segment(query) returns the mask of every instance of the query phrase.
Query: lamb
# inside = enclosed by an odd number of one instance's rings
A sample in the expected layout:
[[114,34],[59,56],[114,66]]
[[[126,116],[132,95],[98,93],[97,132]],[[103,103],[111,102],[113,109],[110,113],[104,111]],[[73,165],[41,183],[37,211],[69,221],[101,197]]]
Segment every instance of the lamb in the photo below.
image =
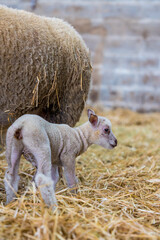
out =
[[13,200],[18,189],[19,178],[18,174],[18,170],[21,154],[23,154],[37,169],[35,180],[36,185],[40,190],[43,199],[46,204],[54,209],[57,203],[55,195],[55,186],[59,179],[58,166],[64,167],[64,175],[69,188],[73,191],[76,186],[77,182],[75,174],[75,158],[86,150],[90,145],[95,144],[99,145],[107,149],[113,149],[117,144],[117,140],[111,130],[111,122],[106,118],[97,116],[94,111],[89,109],[88,112],[88,117],[89,121],[78,127],[72,128],[65,124],[56,124],[50,123],[40,117],[41,116],[27,114],[22,116],[13,123],[9,128],[7,132],[6,143],[6,156],[8,164],[8,168],[5,174],[5,187],[7,198],[7,203]]
[[0,127],[4,129],[11,125],[17,118],[26,113],[39,115],[49,121],[56,123],[64,123],[73,126],[78,121],[86,101],[89,89],[91,74],[91,69],[89,51],[81,37],[71,25],[60,19],[43,17],[21,10],[13,9],[0,5],[0,94]]

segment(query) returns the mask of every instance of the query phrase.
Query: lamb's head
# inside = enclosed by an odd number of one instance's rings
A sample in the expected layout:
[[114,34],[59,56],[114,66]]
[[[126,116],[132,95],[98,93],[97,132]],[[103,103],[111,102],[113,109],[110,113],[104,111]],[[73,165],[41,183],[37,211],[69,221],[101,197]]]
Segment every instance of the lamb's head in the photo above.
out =
[[92,143],[95,144],[99,145],[107,149],[112,149],[117,146],[117,140],[113,133],[112,134],[111,125],[111,121],[104,117],[97,116],[93,110],[88,109],[88,117],[91,128],[92,134],[91,132],[92,138]]

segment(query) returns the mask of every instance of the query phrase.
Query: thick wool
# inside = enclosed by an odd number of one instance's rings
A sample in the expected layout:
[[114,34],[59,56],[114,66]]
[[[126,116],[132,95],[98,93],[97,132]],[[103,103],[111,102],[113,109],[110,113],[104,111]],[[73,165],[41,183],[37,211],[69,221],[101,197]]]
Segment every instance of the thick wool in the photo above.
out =
[[38,16],[31,13],[20,10],[11,9],[4,6],[0,6],[0,97],[0,126],[8,126],[14,120],[23,114],[28,113],[35,113],[43,117],[50,122],[61,123],[66,123],[73,127],[79,119],[85,103],[88,94],[91,75],[91,67],[90,63],[89,52],[85,44],[80,35],[76,32],[74,28],[64,21],[57,18],[50,18]]

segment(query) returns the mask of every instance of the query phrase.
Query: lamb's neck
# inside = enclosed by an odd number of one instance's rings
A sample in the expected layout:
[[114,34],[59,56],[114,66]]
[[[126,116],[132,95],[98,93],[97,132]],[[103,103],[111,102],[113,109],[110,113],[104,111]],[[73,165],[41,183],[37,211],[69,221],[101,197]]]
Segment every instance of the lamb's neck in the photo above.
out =
[[90,139],[91,138],[90,131],[89,132],[90,128],[89,123],[88,122],[80,126],[75,128],[75,129],[79,136],[79,141],[82,143],[79,145],[80,149],[79,150],[80,154],[86,151],[88,148],[92,143]]

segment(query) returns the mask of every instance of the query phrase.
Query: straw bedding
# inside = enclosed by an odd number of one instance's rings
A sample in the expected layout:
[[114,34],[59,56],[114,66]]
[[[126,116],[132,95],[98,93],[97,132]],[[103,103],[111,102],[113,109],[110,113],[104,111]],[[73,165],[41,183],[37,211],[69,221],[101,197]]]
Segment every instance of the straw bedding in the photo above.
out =
[[[21,176],[20,189],[17,196],[17,200],[11,203],[7,206],[4,206],[5,200],[5,196],[3,180],[6,164],[3,149],[1,149],[0,182],[0,239],[79,239],[133,239],[160,239],[160,137],[160,130],[159,125],[160,113],[148,114],[139,114],[126,110],[118,109],[110,112],[100,111],[97,113],[106,116],[112,121],[113,131],[118,139],[119,143],[116,149],[109,151],[97,146],[90,147],[87,152],[77,158],[76,170],[79,181],[79,191],[76,196],[72,196],[64,184],[63,179],[57,184],[56,195],[58,202],[58,208],[53,214],[44,204],[34,185],[31,181],[34,170],[32,166],[25,160],[21,161],[20,176]],[[86,111],[79,122],[81,123],[86,120]]]

